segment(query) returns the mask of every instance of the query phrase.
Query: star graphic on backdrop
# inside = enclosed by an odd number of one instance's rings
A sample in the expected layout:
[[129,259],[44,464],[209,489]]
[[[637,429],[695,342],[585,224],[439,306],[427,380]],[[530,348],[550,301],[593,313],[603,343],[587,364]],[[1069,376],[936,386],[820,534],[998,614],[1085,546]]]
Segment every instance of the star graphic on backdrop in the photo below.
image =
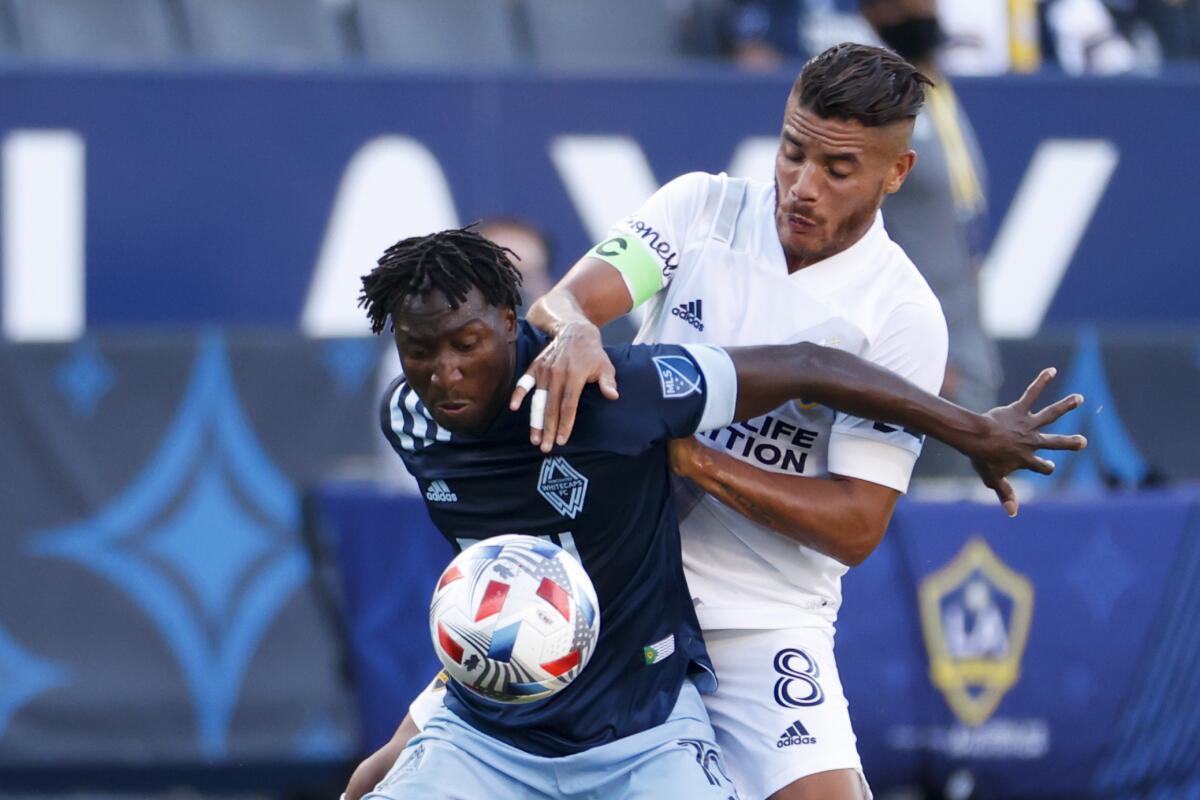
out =
[[32,534],[30,548],[35,554],[69,559],[100,574],[130,596],[157,627],[179,663],[193,697],[201,751],[210,759],[224,756],[227,732],[247,665],[273,618],[308,577],[309,565],[296,533],[299,506],[296,491],[263,451],[240,406],[222,339],[210,335],[201,342],[189,385],[175,419],[141,473],[126,488],[86,520]]
[[58,666],[38,658],[23,648],[0,627],[0,735],[2,735],[12,715],[36,696],[66,682],[66,672]]
[[1090,538],[1084,550],[1075,561],[1068,574],[1068,580],[1081,594],[1097,622],[1102,623],[1106,621],[1121,596],[1136,583],[1136,574],[1106,525]]
[[92,416],[102,399],[107,395],[115,381],[115,373],[92,338],[88,337],[80,340],[73,348],[70,355],[55,371],[55,384],[75,413],[82,416]]

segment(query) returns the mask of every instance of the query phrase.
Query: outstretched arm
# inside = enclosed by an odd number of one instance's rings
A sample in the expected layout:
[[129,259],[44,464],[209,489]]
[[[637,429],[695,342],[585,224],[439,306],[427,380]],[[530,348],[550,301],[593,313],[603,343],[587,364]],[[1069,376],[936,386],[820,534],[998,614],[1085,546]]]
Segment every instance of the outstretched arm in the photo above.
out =
[[1052,368],[1043,371],[1017,402],[979,415],[925,391],[892,372],[842,351],[809,343],[800,344],[727,349],[737,374],[738,388],[734,419],[746,420],[763,414],[792,399],[803,397],[852,415],[899,425],[937,438],[968,456],[986,484],[997,491],[1011,514],[1007,501],[1016,501],[1003,477],[1018,469],[1029,469],[1046,475],[1053,471],[1053,462],[1035,455],[1038,449],[1079,450],[1086,445],[1085,437],[1043,434],[1039,431],[1082,403],[1082,395],[1071,395],[1033,414],[1032,405],[1057,372]]

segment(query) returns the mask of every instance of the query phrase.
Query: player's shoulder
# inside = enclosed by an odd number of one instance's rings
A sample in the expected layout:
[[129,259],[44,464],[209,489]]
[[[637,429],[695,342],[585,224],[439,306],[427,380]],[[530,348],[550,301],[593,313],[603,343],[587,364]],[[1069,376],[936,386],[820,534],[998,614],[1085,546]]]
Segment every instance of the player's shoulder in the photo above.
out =
[[685,208],[690,216],[697,217],[703,216],[704,209],[714,209],[731,190],[749,184],[749,181],[732,178],[724,172],[714,174],[706,172],[697,171],[682,174],[663,185],[658,194],[674,207],[681,210]]
[[452,438],[449,431],[439,426],[402,373],[391,382],[383,393],[380,410],[380,425],[386,437],[395,449],[403,455],[413,454],[439,442],[448,442]]
[[878,271],[877,276],[886,283],[887,292],[894,306],[911,305],[931,316],[942,317],[941,304],[922,273],[899,244],[888,238],[885,243],[882,269]]
[[722,188],[730,178],[724,173],[715,174],[701,171],[694,171],[679,175],[665,184],[661,191],[682,195],[706,196],[710,192]]

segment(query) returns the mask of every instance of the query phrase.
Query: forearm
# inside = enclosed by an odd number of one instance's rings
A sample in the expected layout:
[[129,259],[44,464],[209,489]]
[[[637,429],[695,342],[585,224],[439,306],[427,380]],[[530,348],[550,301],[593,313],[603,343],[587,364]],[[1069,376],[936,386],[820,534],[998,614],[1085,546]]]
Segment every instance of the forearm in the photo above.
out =
[[571,325],[581,325],[601,327],[632,309],[632,298],[620,272],[609,263],[590,257],[583,257],[559,283],[529,308],[526,317],[534,326],[555,338]]
[[589,319],[573,293],[562,286],[556,286],[535,302],[526,312],[526,319],[534,326],[552,337],[557,337],[569,323],[583,323],[598,324]]
[[748,519],[850,566],[860,564],[879,543],[890,517],[891,505],[866,502],[857,494],[855,482],[834,476],[815,478],[767,472],[728,455],[699,444],[689,447],[691,452],[681,473],[721,502]]
[[989,430],[986,418],[923,390],[893,372],[841,351],[808,343],[801,344],[727,349],[737,370],[738,390],[735,419],[744,420],[764,414],[790,400],[799,399],[818,403],[854,416],[898,425],[936,438],[969,455],[976,451],[980,440]]

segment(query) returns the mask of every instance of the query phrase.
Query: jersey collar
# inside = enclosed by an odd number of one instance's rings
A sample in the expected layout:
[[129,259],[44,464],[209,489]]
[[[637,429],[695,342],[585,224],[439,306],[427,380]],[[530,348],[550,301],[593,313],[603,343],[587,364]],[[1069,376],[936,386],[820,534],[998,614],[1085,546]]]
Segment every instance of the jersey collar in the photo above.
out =
[[[845,285],[876,266],[878,255],[889,239],[884,226],[882,212],[877,210],[874,220],[864,235],[848,248],[789,275],[790,279],[802,286],[819,291],[832,289]],[[773,256],[786,272],[786,259],[774,225],[774,196],[772,191],[770,220]]]
[[848,248],[808,267],[793,273],[791,277],[801,285],[818,290],[833,289],[850,283],[877,266],[877,256],[887,239],[881,211],[877,211],[871,226],[861,238]]

